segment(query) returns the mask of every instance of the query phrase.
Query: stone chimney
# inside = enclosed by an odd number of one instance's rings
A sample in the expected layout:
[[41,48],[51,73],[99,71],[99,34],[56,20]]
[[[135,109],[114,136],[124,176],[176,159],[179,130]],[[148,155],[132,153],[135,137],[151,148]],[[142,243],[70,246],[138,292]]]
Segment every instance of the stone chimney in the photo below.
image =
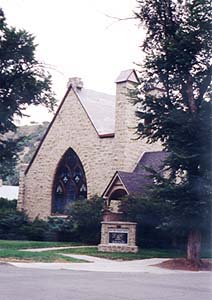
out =
[[139,83],[139,79],[135,71],[136,70],[127,70],[121,72],[116,81],[116,109],[115,132],[115,160],[116,170],[128,172],[132,172],[134,169],[142,154],[147,151],[160,151],[162,146],[158,143],[148,144],[146,139],[141,139],[137,140],[138,136],[136,133],[136,128],[138,124],[138,119],[136,116],[136,107],[131,100],[129,95],[129,91],[135,88],[135,86]]
[[78,90],[81,90],[83,87],[83,82],[81,78],[77,77],[73,77],[69,78],[69,79],[67,83],[67,88],[71,85],[72,87]]
[[138,159],[138,143],[134,140],[138,137],[135,134],[135,128],[137,124],[135,113],[135,107],[130,100],[129,94],[129,90],[134,88],[139,81],[136,72],[133,70],[126,70],[122,71],[116,80],[116,108],[115,131],[115,142],[116,170],[131,172],[133,170],[134,164]]

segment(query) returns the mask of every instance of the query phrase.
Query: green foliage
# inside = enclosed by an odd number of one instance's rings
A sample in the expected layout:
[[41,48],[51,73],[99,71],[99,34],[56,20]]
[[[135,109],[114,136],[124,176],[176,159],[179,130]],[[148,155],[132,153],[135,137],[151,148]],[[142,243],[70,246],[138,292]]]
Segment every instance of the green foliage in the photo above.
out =
[[8,211],[12,211],[16,210],[17,204],[17,200],[10,200],[10,201],[7,199],[1,197],[0,200],[0,214],[4,213],[6,210],[6,212]]
[[22,147],[21,146],[21,139],[17,139],[13,140],[14,139],[1,140],[0,138],[0,168],[1,178],[4,179],[11,175],[14,176],[16,164],[17,164],[18,156],[18,152],[21,151]]
[[175,1],[171,0],[146,0],[138,1],[140,10],[135,14],[146,27],[147,32],[143,47],[146,57],[141,69],[141,82],[136,91],[132,96],[135,103],[139,103],[137,114],[140,119],[138,126],[138,132],[141,138],[147,138],[149,143],[160,141],[164,149],[170,154],[164,165],[164,169],[169,176],[164,176],[160,174],[154,174],[157,184],[152,190],[149,197],[154,201],[160,201],[167,209],[167,216],[165,221],[176,230],[184,230],[188,232],[192,230],[204,230],[211,227],[210,223],[212,190],[211,186],[212,170],[211,166],[212,158],[211,144],[212,128],[211,97],[211,24],[210,1],[204,0]]
[[65,241],[74,242],[72,241],[77,241],[75,232],[73,227],[73,223],[71,221],[69,217],[64,217],[66,218],[60,217],[49,217],[48,222],[48,230],[46,233],[46,235],[45,240],[58,241],[64,242]]
[[0,198],[0,238],[3,239],[26,239],[27,237],[25,231],[29,223],[28,220],[27,216],[22,212],[16,211],[17,201],[15,200],[10,201],[6,199],[2,198]]
[[24,231],[25,235],[26,235],[28,240],[37,241],[42,241],[46,240],[47,233],[49,229],[49,224],[45,221],[37,218],[25,226]]
[[[2,9],[0,7],[0,92],[0,134],[3,135],[8,132],[17,130],[14,121],[15,116],[23,117],[23,112],[27,105],[34,104],[34,105],[43,104],[51,110],[55,105],[55,100],[54,95],[51,90],[51,75],[45,70],[45,66],[40,63],[35,57],[36,46],[34,43],[34,36],[23,30],[18,30],[7,25]],[[0,170],[1,176],[6,176],[11,169],[6,167],[11,164],[14,166],[17,160],[17,151],[16,142],[7,141],[1,137],[0,142]]]
[[74,204],[70,206],[70,220],[72,224],[74,231],[76,235],[76,240],[82,242],[90,244],[96,244],[100,242],[101,227],[101,223],[103,215],[104,202],[102,198],[94,197],[88,200],[77,200]]
[[100,242],[101,226],[103,208],[104,202],[102,198],[94,197],[88,200],[78,200],[69,206],[68,215],[66,218],[56,217],[50,217],[48,221],[48,231],[45,232],[45,240],[64,241],[80,242],[88,244],[96,244]]
[[22,212],[16,211],[12,211],[12,210],[0,214],[0,238],[3,239],[27,239],[26,230],[28,225],[29,225],[27,216]]
[[[7,134],[5,138],[7,143],[11,141],[12,144],[11,151],[8,151],[8,144],[5,148],[5,159],[2,160],[2,163],[0,160],[0,168],[2,171],[1,175],[5,184],[10,185],[18,185],[19,183],[20,166],[24,164],[28,164],[29,163],[45,132],[49,123],[44,121],[43,124],[17,127],[16,132]],[[15,154],[17,162],[15,160],[11,161],[7,156],[10,156]],[[13,148],[13,145],[16,145],[16,149]]]
[[[154,247],[163,248],[180,247],[184,238],[182,233],[179,235],[174,235],[170,227],[167,227],[166,218],[167,220],[167,207],[163,204],[162,206],[160,201],[154,201],[150,198],[140,198],[129,196],[122,200],[121,209],[123,216],[126,221],[132,221],[137,223],[136,237],[136,241],[137,245],[143,248],[150,248]],[[175,245],[175,241],[176,237],[178,241],[178,245]]]
[[27,216],[24,212],[16,211],[16,202],[9,201],[5,199],[0,199],[0,239],[27,239],[37,241],[56,241],[81,242],[87,244],[96,244],[100,242],[101,226],[102,217],[104,201],[101,198],[95,197],[89,200],[77,200],[70,208],[69,216],[64,218],[60,217],[50,217],[47,221],[36,218],[32,221],[28,220]]

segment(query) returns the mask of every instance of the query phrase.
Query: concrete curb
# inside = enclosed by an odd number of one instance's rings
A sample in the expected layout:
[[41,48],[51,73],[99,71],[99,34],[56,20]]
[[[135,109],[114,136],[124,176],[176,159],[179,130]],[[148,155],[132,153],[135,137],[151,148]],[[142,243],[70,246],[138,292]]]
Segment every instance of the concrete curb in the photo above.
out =
[[140,260],[128,261],[114,261],[91,256],[82,255],[66,254],[67,256],[79,259],[83,259],[88,261],[88,263],[26,263],[12,262],[8,264],[21,268],[39,269],[54,270],[62,270],[79,271],[102,272],[106,272],[129,273],[142,273],[161,274],[191,273],[195,274],[201,272],[197,272],[178,270],[173,270],[165,269],[155,266],[153,266],[168,259],[159,259],[157,258]]

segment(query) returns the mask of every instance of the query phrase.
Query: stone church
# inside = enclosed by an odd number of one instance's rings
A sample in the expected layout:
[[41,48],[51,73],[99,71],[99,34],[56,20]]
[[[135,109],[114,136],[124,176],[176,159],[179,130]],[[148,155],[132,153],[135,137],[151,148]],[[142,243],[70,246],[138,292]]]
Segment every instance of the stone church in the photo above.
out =
[[25,210],[32,220],[36,217],[43,218],[53,215],[65,215],[67,207],[71,201],[81,198],[89,198],[95,195],[103,196],[109,200],[118,199],[122,196],[133,193],[141,194],[147,181],[145,172],[141,166],[146,165],[158,168],[164,155],[159,144],[147,144],[145,140],[137,139],[135,128],[138,121],[135,115],[135,108],[128,96],[128,89],[133,88],[138,81],[138,76],[134,70],[127,70],[121,72],[116,81],[116,95],[114,96],[84,88],[82,80],[76,77],[69,80],[66,93],[55,115],[41,141],[30,163],[20,178],[18,208]]

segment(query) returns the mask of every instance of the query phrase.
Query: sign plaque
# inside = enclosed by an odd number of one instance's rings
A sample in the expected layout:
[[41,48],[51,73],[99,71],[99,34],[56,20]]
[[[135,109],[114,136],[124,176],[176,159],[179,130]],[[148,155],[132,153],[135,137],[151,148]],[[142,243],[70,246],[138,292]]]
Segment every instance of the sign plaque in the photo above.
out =
[[136,223],[132,222],[118,221],[103,221],[102,223],[101,234],[101,242],[98,246],[98,251],[105,252],[123,252],[127,253],[128,252],[135,253],[138,251],[138,247],[135,245],[136,227]]
[[111,229],[113,230],[109,230],[109,244],[127,244],[128,242],[128,230],[118,229]]

